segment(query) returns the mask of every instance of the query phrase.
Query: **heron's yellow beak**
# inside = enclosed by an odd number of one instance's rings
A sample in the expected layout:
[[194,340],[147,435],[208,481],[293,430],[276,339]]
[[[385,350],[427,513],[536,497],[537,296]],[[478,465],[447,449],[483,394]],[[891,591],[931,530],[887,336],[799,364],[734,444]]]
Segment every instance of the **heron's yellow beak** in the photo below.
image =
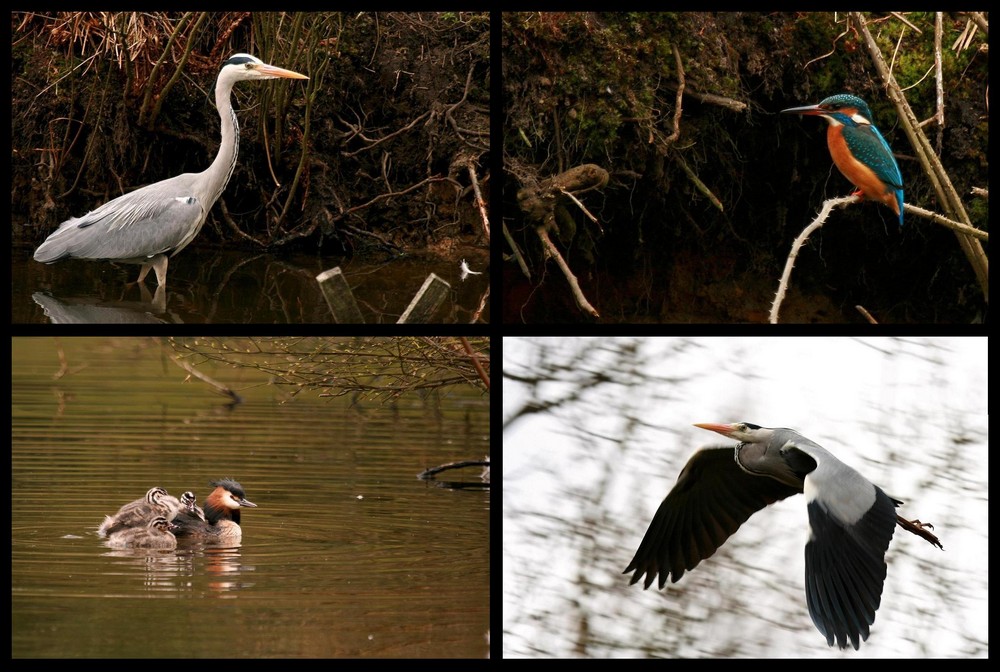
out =
[[258,72],[269,77],[299,79],[308,79],[310,78],[299,73],[274,66],[267,64],[261,64],[256,67],[257,72]]
[[735,425],[727,424],[703,423],[698,423],[693,426],[720,433],[725,436],[729,437],[735,429]]

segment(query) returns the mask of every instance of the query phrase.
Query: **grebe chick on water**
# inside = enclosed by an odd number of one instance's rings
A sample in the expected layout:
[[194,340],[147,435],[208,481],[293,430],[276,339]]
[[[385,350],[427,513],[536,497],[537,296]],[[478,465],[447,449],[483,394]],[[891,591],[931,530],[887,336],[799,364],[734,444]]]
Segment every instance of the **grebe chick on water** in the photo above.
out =
[[104,538],[124,529],[137,527],[145,528],[151,519],[159,515],[165,517],[168,521],[173,519],[182,508],[181,502],[176,498],[168,494],[166,490],[161,487],[154,487],[149,490],[144,498],[129,503],[121,507],[117,513],[112,516],[106,516],[104,521],[98,529],[98,534]]
[[256,508],[257,505],[247,500],[242,486],[232,479],[227,478],[209,483],[216,488],[204,501],[204,521],[187,511],[182,511],[174,520],[178,527],[175,533],[178,537],[202,541],[206,543],[240,543],[242,535],[240,524],[240,508],[245,507]]
[[197,506],[195,496],[191,491],[187,491],[182,494],[180,501],[182,510],[202,521],[206,521],[206,520],[203,510]]
[[111,534],[106,544],[113,548],[137,548],[174,549],[177,545],[176,537],[171,532],[175,525],[162,516],[155,516],[146,527],[134,527],[126,528]]

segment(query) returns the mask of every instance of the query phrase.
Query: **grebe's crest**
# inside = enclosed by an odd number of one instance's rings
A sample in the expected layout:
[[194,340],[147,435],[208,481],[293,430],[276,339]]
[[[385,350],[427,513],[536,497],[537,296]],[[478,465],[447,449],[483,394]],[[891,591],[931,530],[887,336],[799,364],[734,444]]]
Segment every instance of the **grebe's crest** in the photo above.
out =
[[210,486],[215,487],[221,487],[241,498],[245,498],[245,492],[240,484],[232,478],[227,477],[214,481],[210,482]]

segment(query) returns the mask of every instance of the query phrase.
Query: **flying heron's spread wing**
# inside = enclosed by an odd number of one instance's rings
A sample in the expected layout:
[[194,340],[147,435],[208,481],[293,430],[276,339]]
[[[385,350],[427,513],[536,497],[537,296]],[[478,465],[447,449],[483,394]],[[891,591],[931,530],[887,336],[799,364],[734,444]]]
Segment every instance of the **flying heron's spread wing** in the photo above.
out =
[[868,638],[880,601],[887,570],[884,557],[897,523],[940,547],[940,542],[918,521],[903,521],[894,510],[899,503],[813,441],[792,430],[765,428],[745,422],[730,425],[704,424],[696,425],[741,441],[735,447],[703,447],[690,458],[672,490],[661,503],[633,559],[623,573],[635,572],[629,583],[634,584],[645,574],[644,587],[648,588],[659,574],[659,588],[664,586],[668,577],[674,582],[711,555],[755,512],[774,502],[800,492],[805,494],[811,534],[805,548],[807,605],[814,624],[832,646],[859,648],[859,642]]
[[659,573],[659,587],[663,588],[669,574],[673,583],[714,553],[752,514],[772,503],[802,491],[770,477],[761,477],[745,471],[736,463],[734,446],[714,446],[700,449],[691,457],[679,476],[676,484],[660,505],[634,557],[623,573],[635,572],[629,584],[634,584],[645,574],[644,588],[648,588]]
[[810,526],[810,536],[805,549],[806,568],[805,575],[806,599],[811,619],[830,645],[846,648],[849,642],[856,651],[861,641],[867,639],[878,608],[887,571],[884,557],[896,525],[896,502],[854,470],[808,439],[799,439],[796,448],[805,452],[816,460],[817,468],[806,476],[804,485]]
[[193,174],[184,174],[123,195],[78,218],[72,218],[60,226],[36,251],[34,257],[38,261],[48,263],[70,256],[81,259],[141,262],[157,254],[178,251],[194,238],[206,216],[205,207],[186,183]]

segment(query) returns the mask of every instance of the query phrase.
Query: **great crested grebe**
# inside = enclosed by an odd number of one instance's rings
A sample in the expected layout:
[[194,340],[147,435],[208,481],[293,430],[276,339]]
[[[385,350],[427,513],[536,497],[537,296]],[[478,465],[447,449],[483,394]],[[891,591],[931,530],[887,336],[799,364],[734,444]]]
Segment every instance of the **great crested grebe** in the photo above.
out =
[[137,548],[174,549],[177,545],[177,539],[171,532],[176,526],[162,516],[157,516],[150,520],[146,527],[132,527],[123,529],[111,534],[107,541],[108,545],[113,548]]
[[98,533],[101,537],[109,536],[119,531],[130,528],[145,528],[151,519],[159,515],[165,517],[168,521],[173,519],[183,506],[177,498],[169,495],[163,487],[154,487],[149,490],[144,498],[129,503],[121,507],[117,513],[112,516],[106,516],[104,521],[98,529]]
[[199,519],[197,515],[186,511],[180,512],[174,520],[178,527],[175,533],[178,537],[202,541],[206,543],[240,543],[242,535],[240,524],[240,508],[245,507],[256,508],[257,505],[247,500],[242,486],[233,479],[225,478],[209,483],[215,488],[204,502],[204,519]]

